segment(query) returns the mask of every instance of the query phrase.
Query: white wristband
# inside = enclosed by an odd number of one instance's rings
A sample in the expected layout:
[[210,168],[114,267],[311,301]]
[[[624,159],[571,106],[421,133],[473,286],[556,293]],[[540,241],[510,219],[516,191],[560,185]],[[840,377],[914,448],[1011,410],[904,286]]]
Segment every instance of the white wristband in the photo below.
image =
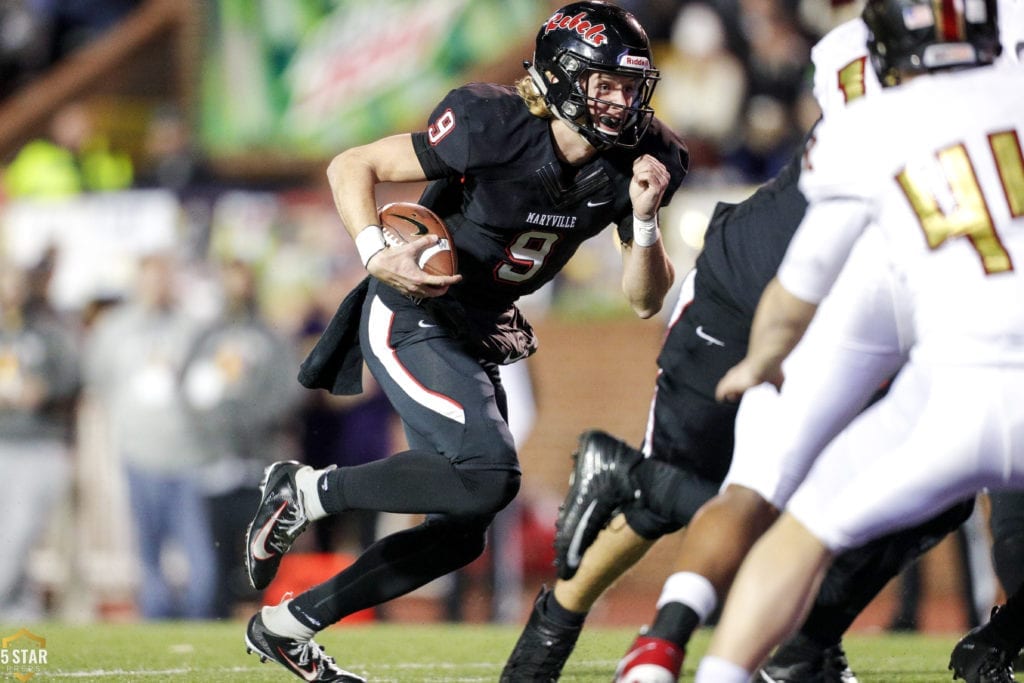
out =
[[376,225],[367,225],[355,236],[355,244],[361,260],[365,268],[371,257],[375,255],[387,246],[380,226]]
[[657,213],[650,220],[645,220],[639,219],[634,213],[633,218],[633,241],[636,246],[645,247],[649,247],[655,244],[658,240],[660,236],[660,231],[658,225]]

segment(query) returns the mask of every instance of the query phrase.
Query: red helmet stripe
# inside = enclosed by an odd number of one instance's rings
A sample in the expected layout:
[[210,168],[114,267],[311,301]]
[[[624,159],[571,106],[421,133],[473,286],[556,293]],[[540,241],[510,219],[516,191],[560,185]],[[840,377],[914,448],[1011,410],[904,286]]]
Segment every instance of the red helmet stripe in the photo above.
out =
[[936,9],[938,15],[937,38],[946,41],[965,41],[966,35],[963,18],[963,13],[960,8],[962,0],[939,0],[937,4]]

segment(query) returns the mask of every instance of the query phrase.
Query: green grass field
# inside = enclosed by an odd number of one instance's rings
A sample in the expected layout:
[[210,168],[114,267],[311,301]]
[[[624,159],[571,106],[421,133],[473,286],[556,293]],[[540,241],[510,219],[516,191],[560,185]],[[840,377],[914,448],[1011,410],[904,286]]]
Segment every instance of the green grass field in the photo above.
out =
[[[283,681],[298,680],[273,663],[260,664],[255,655],[246,655],[243,640],[244,623],[107,624],[77,626],[49,623],[31,625],[31,632],[46,639],[46,664],[35,669],[33,681],[122,682],[192,681],[197,683]],[[418,625],[380,624],[329,629],[317,639],[344,667],[377,682],[472,682],[495,681],[518,635],[518,628],[486,625]],[[862,683],[932,683],[952,680],[945,666],[956,636],[855,635],[846,644],[850,660]],[[561,678],[566,682],[609,682],[616,663],[636,633],[632,629],[586,629]],[[707,633],[702,633],[692,645],[682,681],[690,681],[697,661],[707,644]],[[32,667],[0,664],[0,681],[16,681],[14,673],[27,673]],[[8,637],[21,627],[0,627],[0,633]]]

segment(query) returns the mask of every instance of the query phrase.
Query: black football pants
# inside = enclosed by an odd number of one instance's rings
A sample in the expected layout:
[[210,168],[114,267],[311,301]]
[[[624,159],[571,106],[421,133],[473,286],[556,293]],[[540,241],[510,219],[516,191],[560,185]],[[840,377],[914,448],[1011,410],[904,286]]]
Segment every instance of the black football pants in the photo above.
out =
[[427,514],[425,522],[377,541],[343,572],[295,598],[290,606],[292,613],[307,626],[319,631],[345,616],[405,594],[476,559],[484,550],[486,529],[494,517],[518,493],[520,474],[515,449],[506,422],[506,404],[496,367],[480,363],[469,354],[458,340],[423,308],[373,280],[364,306],[360,328],[360,342],[366,363],[402,419],[410,449],[373,463],[331,471],[327,476],[327,492],[320,497],[327,512],[355,509]]

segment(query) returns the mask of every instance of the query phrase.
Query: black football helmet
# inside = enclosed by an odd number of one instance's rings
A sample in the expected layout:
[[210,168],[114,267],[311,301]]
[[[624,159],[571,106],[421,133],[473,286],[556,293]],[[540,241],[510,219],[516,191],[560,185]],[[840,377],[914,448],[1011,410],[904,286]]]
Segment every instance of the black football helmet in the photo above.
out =
[[[554,115],[565,122],[599,150],[613,146],[635,147],[648,129],[654,113],[649,103],[660,75],[653,65],[652,55],[645,30],[629,12],[604,2],[590,1],[569,4],[555,12],[541,27],[537,36],[533,62],[524,62],[526,69]],[[589,104],[597,99],[588,96],[587,79],[594,71],[635,78],[639,81],[638,92],[624,118],[614,123],[615,133],[600,128],[592,118]]]
[[867,0],[862,16],[870,32],[867,44],[873,67],[884,86],[898,84],[900,72],[915,73],[980,66],[992,63],[1000,51],[996,0]]

